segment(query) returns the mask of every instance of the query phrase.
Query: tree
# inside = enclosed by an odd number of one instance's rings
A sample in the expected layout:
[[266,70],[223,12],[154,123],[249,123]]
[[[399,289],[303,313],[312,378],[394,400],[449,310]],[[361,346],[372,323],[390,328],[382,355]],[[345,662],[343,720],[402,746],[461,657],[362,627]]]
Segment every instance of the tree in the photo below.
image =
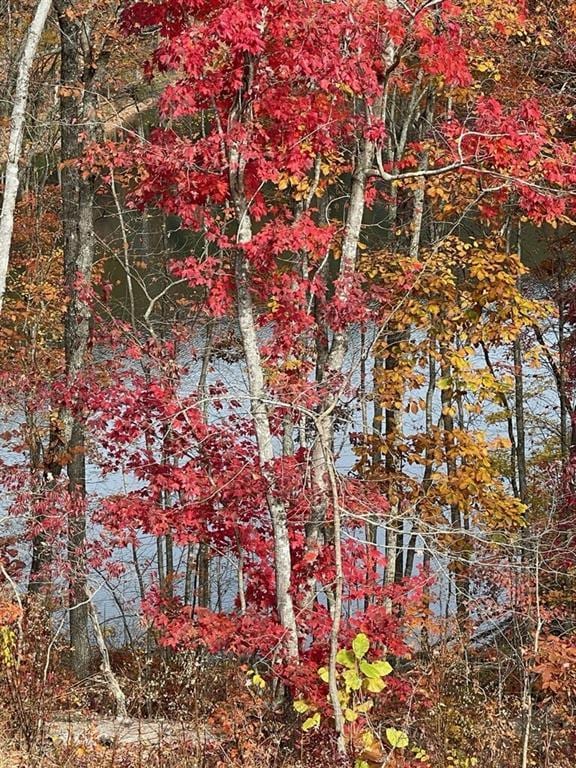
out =
[[0,312],[5,291],[14,222],[14,214],[19,184],[19,166],[23,140],[31,72],[39,42],[52,6],[51,0],[39,0],[33,19],[28,29],[18,68],[10,126],[10,132],[8,148],[2,209],[0,216]]

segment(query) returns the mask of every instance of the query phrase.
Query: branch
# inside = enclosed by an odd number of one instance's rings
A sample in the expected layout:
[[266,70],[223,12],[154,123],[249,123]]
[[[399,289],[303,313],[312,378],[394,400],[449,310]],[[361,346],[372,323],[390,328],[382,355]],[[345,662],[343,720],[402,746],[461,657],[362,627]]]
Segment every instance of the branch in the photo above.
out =
[[442,167],[430,169],[421,169],[400,174],[392,174],[388,173],[384,170],[380,159],[379,158],[378,168],[369,168],[366,174],[371,177],[376,176],[380,177],[386,181],[394,181],[407,179],[431,177],[440,175],[462,168],[469,168],[466,163],[459,161]]

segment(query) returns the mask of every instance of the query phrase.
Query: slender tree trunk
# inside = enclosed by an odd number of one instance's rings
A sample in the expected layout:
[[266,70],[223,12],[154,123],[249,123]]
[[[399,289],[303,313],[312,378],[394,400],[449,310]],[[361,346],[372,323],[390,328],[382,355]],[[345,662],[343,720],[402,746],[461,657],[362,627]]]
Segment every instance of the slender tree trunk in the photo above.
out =
[[241,246],[253,239],[250,215],[244,194],[243,160],[232,147],[229,151],[230,183],[237,213],[238,227],[237,237],[240,247],[237,252],[235,267],[237,316],[246,364],[252,418],[258,449],[260,469],[267,486],[266,499],[273,530],[276,592],[276,605],[279,619],[286,632],[286,648],[290,657],[298,658],[299,653],[296,617],[291,591],[292,577],[292,561],[286,507],[275,491],[275,482],[273,466],[275,456],[271,428],[266,401],[266,387],[256,327],[255,316],[250,286],[250,266]]
[[318,426],[319,436],[323,446],[333,508],[332,541],[334,552],[335,578],[333,588],[333,598],[331,604],[331,615],[332,621],[330,635],[329,658],[329,695],[334,717],[338,751],[343,757],[346,753],[346,747],[344,726],[345,722],[337,679],[337,656],[339,649],[339,635],[342,615],[344,578],[342,554],[341,525],[341,513],[336,474],[331,446],[327,439],[327,435],[321,431],[322,427]]
[[[515,497],[520,498],[519,494],[517,464],[517,443],[514,428],[514,414],[507,397],[505,393],[499,393],[499,399],[506,415],[507,428],[510,445],[510,460],[511,464],[510,475],[511,486]],[[489,351],[486,345],[482,343],[483,353],[488,369],[496,381],[497,379],[495,370],[490,357]],[[516,408],[518,408],[518,402],[516,402]],[[516,401],[518,400],[516,395]]]
[[[558,358],[559,380],[561,393],[566,393],[566,362],[565,358],[566,348],[566,299],[565,290],[564,261],[560,259],[558,278]],[[568,427],[568,417],[570,409],[567,406],[567,398],[561,395],[559,399],[560,409],[560,435],[561,455],[564,462],[569,456],[571,446],[570,431]]]
[[[426,433],[429,437],[432,433],[434,396],[436,389],[436,361],[433,354],[429,354],[428,364],[429,374],[425,400],[425,415]],[[423,528],[421,516],[419,515],[407,549],[404,577],[409,579],[412,574],[417,544],[418,528]],[[422,483],[422,493],[424,500],[432,485],[433,451],[431,447],[427,447],[425,453],[425,465]],[[428,532],[425,530],[426,536],[423,549],[423,568],[427,572],[430,566],[431,554]],[[429,605],[429,591],[426,587],[424,600],[425,604]]]
[[122,720],[127,719],[126,697],[111,666],[109,654],[99,620],[97,610],[93,603],[92,597],[87,587],[85,594],[85,599],[99,650],[101,657],[101,668],[104,678],[116,704],[116,718]]
[[[308,551],[319,547],[320,537],[325,518],[327,502],[327,486],[325,457],[320,436],[320,429],[331,445],[333,437],[333,416],[339,397],[339,391],[330,391],[319,408],[318,431],[311,452],[311,466],[313,499],[312,510],[306,529],[306,543]],[[365,209],[365,189],[368,169],[374,153],[374,146],[372,142],[363,139],[359,146],[352,182],[341,255],[339,277],[344,278],[352,274],[355,269],[358,247]],[[334,334],[324,366],[323,380],[341,372],[348,344],[347,330],[338,330]],[[346,302],[347,296],[343,287],[342,301]],[[376,111],[380,112],[377,104]]]
[[[468,540],[465,531],[465,524],[462,513],[456,504],[450,504],[450,512],[452,528],[456,535],[456,550],[453,555],[452,564],[454,575],[454,592],[456,604],[456,612],[460,628],[465,631],[468,618],[469,586]],[[455,458],[451,455],[454,445],[454,417],[452,412],[454,399],[452,386],[445,386],[441,391],[442,421],[444,432],[444,441],[446,470],[449,480],[454,478],[457,469]],[[449,363],[443,362],[441,368],[441,377],[446,381],[450,381],[452,372]],[[446,360],[446,350],[442,350],[444,360]]]
[[[292,567],[289,533],[285,506],[274,492],[275,482],[273,471],[274,453],[271,431],[266,403],[266,394],[261,357],[258,345],[253,307],[249,284],[249,269],[245,254],[240,251],[236,258],[237,313],[247,367],[252,418],[258,446],[261,471],[267,486],[266,498],[272,524],[274,539],[274,554],[276,585],[276,602],[279,619],[286,632],[286,646],[290,657],[298,657],[298,641],[296,619],[291,591]],[[248,242],[251,236],[250,230],[244,225],[239,233],[239,242]],[[245,210],[241,210],[240,219],[246,216]]]
[[[384,368],[384,361],[380,355],[375,355],[372,373],[373,400],[372,431],[371,468],[371,479],[380,481],[382,469],[382,434],[384,410],[382,404],[381,394],[382,379]],[[378,535],[378,524],[376,516],[370,516],[366,524],[365,534],[367,543],[373,547],[377,547]],[[372,573],[367,573],[367,583],[376,578],[376,573],[374,569]],[[369,606],[371,600],[365,599],[365,609]]]
[[163,594],[165,589],[166,575],[164,544],[164,535],[156,536],[156,548],[157,570],[158,582],[160,590]]
[[[210,548],[208,542],[199,543],[196,559],[195,579],[197,587],[196,603],[199,607],[208,608],[211,604],[210,561]],[[205,344],[202,356],[202,363],[198,386],[198,391],[202,400],[201,408],[205,421],[208,422],[209,406],[209,390],[208,381],[214,329],[213,324],[209,323],[206,329]]]
[[86,518],[85,503],[86,484],[84,440],[84,429],[82,424],[75,420],[70,447],[72,458],[68,463],[68,472],[71,507],[68,514],[68,549],[69,581],[69,623],[70,641],[74,669],[79,678],[88,676],[90,664],[90,652],[88,628],[89,608],[86,598],[87,580],[87,565],[85,559],[86,533]]
[[520,340],[516,339],[513,344],[514,366],[515,406],[516,434],[516,461],[518,473],[518,484],[519,496],[521,503],[527,503],[527,488],[526,445],[524,410],[524,393],[523,370],[522,352]]
[[175,569],[174,560],[174,543],[171,533],[167,533],[165,537],[166,563],[166,593],[168,597],[172,597],[174,590]]
[[184,586],[184,593],[183,597],[184,605],[191,605],[193,596],[196,577],[196,562],[197,556],[194,545],[191,543],[187,545],[186,556],[186,562]]
[[[328,502],[327,492],[330,469],[327,465],[325,445],[332,446],[334,427],[334,412],[340,397],[339,390],[331,388],[318,409],[317,432],[311,453],[312,499],[312,510],[306,528],[306,547],[309,552],[319,546],[320,536],[324,526]],[[338,277],[344,287],[347,278],[355,272],[360,238],[365,212],[365,194],[368,172],[375,154],[375,146],[372,141],[363,138],[358,140],[354,171],[352,175],[348,207],[345,219],[344,232]],[[328,381],[342,372],[348,341],[347,328],[335,332],[322,367],[322,380]],[[387,77],[393,68],[396,49],[390,38],[386,44],[383,56],[387,69],[382,95],[374,102],[369,118],[374,117],[379,120],[384,118],[387,88]],[[394,10],[397,6],[396,0],[385,0],[388,10]],[[342,286],[340,299],[343,303],[347,300],[346,289]],[[368,539],[374,534],[369,530]]]
[[[33,594],[38,594],[43,591],[49,591],[51,580],[50,575],[46,572],[52,559],[52,547],[44,529],[45,516],[41,514],[33,516],[34,527],[38,529],[32,540],[32,546],[30,576],[28,584],[28,591]],[[27,427],[27,441],[29,448],[33,492],[40,497],[45,488],[43,445],[36,426],[34,417],[30,407],[26,404],[25,412]]]
[[197,552],[196,569],[196,606],[203,608],[210,608],[212,593],[210,578],[210,552],[208,543],[204,541],[199,544]]
[[29,91],[31,72],[37,50],[52,4],[52,0],[39,0],[34,17],[29,27],[19,64],[11,118],[2,207],[0,218],[0,312],[1,310],[5,291],[14,221],[14,213],[19,185],[19,169]]
[[[411,574],[415,552],[416,534],[412,533],[405,548],[405,521],[403,515],[398,515],[395,522],[397,528],[395,539],[390,535],[390,551],[388,556],[394,563],[394,571],[393,578],[395,582],[400,582],[403,577]],[[413,196],[413,204],[409,256],[413,259],[417,259],[420,252],[425,202],[426,179],[423,177],[418,180]],[[394,451],[390,450],[400,434],[402,429],[402,414],[401,409],[386,409],[385,420],[386,437],[388,445],[386,457],[387,472],[392,482],[397,469]],[[395,370],[398,366],[398,358],[399,348],[403,341],[410,341],[410,329],[389,332],[387,339],[387,353],[385,361],[385,368],[389,371]],[[428,155],[425,151],[420,161],[419,168],[424,172],[428,167]],[[430,99],[426,112],[429,120],[434,107]],[[392,563],[389,570],[392,577]],[[407,133],[407,123],[404,127]]]

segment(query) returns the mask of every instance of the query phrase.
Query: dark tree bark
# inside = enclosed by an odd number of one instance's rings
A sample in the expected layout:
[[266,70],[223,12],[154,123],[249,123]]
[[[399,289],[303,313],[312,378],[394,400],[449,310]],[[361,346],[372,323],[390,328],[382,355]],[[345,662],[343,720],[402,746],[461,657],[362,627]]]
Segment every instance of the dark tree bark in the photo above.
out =
[[[59,0],[55,4],[58,15],[61,45],[60,95],[61,181],[64,270],[68,302],[65,319],[64,342],[67,387],[73,395],[85,367],[90,340],[91,309],[86,297],[86,290],[90,287],[94,253],[93,209],[94,183],[80,172],[78,161],[82,157],[85,142],[95,136],[94,124],[97,58],[91,46],[89,27],[81,12],[68,0]],[[67,468],[71,501],[68,522],[69,602],[70,641],[74,671],[80,679],[88,674],[90,653],[88,632],[89,610],[86,595],[87,588],[85,554],[86,536],[85,496],[86,492],[85,458],[85,433],[81,403],[73,396],[71,405],[62,405],[59,416],[63,449],[60,464]]]

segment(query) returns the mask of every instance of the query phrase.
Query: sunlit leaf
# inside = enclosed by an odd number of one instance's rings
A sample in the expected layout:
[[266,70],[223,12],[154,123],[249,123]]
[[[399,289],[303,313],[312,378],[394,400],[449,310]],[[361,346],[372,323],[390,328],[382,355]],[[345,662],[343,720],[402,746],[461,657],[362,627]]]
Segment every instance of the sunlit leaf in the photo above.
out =
[[363,633],[359,633],[354,639],[352,643],[352,648],[355,655],[357,659],[362,659],[366,654],[370,646],[370,642],[367,636]]
[[393,670],[392,666],[388,662],[383,660],[371,662],[371,666],[375,668],[379,676],[383,677],[389,675]]
[[386,737],[389,743],[393,748],[398,749],[403,749],[407,747],[409,743],[409,739],[406,733],[400,730],[391,727],[386,729]]
[[356,658],[355,653],[351,651],[346,649],[341,649],[338,653],[336,657],[336,662],[350,669],[355,668],[356,664]]
[[364,681],[364,688],[367,692],[374,693],[380,693],[386,687],[386,683],[385,683],[380,676],[375,678],[366,678]]
[[309,717],[303,722],[301,727],[304,732],[308,731],[319,726],[321,721],[321,715],[319,712],[315,712],[312,716]]
[[366,661],[365,659],[360,662],[360,670],[366,677],[371,678],[379,678],[380,674],[377,669],[375,665]]
[[346,686],[349,690],[359,690],[362,685],[362,679],[355,670],[346,670],[343,674],[343,676]]

